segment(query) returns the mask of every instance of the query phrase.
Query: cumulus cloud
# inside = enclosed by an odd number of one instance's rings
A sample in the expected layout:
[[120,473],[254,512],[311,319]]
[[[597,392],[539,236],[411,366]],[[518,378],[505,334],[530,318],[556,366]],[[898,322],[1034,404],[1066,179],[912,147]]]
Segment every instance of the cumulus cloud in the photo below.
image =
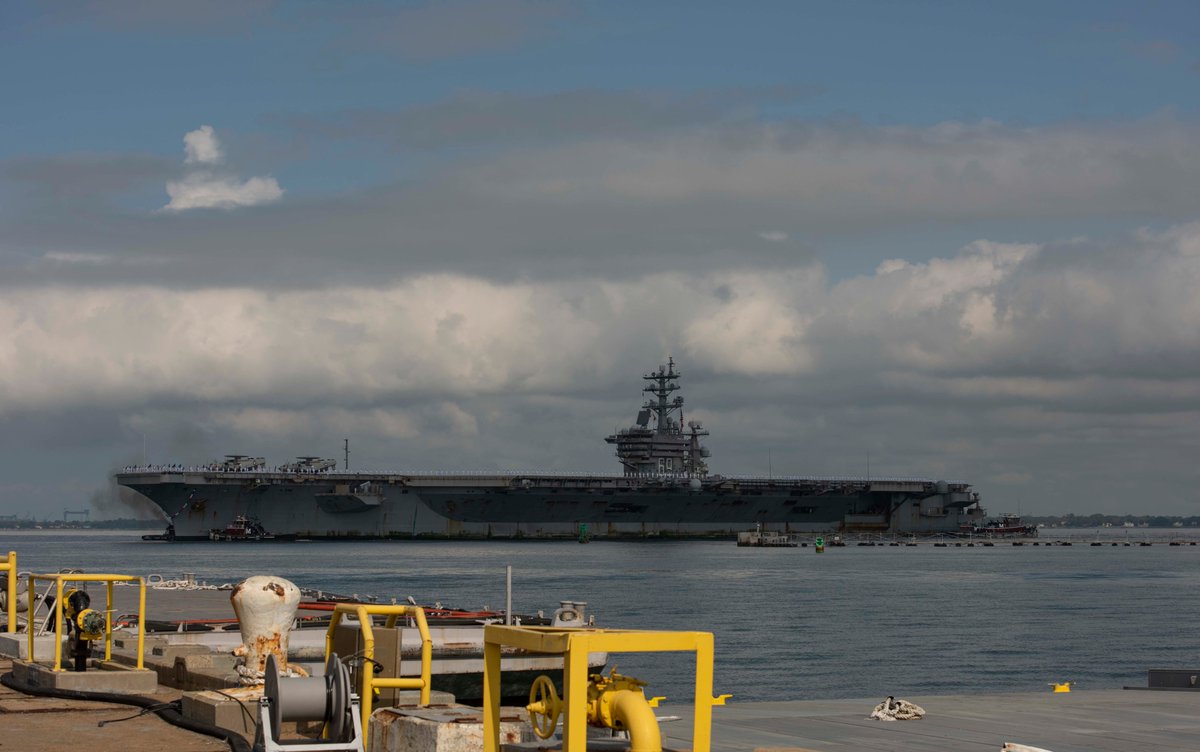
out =
[[97,153],[84,152],[42,156],[21,156],[0,163],[0,178],[16,190],[6,191],[6,200],[0,208],[0,214],[7,207],[14,215],[0,222],[0,226],[18,217],[28,217],[29,213],[52,212],[50,222],[59,227],[72,224],[71,218],[83,214],[89,215],[87,224],[92,225],[105,213],[98,208],[110,206],[115,199],[129,192],[160,185],[176,168],[166,159],[145,154]]
[[1194,185],[1200,172],[1200,128],[1165,116],[1127,124],[1063,124],[1021,127],[991,121],[942,123],[932,126],[870,126],[860,123],[760,123],[687,131],[666,139],[599,141],[568,145],[502,156],[474,173],[478,189],[563,203],[617,198],[670,205],[718,198],[736,202],[756,201],[790,209],[819,226],[892,224],[919,218],[1090,216],[1115,211],[1161,213],[1193,211],[1186,192],[1174,189]]
[[185,165],[198,165],[189,169],[182,179],[166,182],[166,191],[170,200],[162,209],[173,212],[204,208],[228,209],[277,202],[284,193],[275,178],[267,176],[243,179],[215,172],[210,168],[224,160],[221,146],[212,126],[204,125],[196,130],[188,132],[183,138],[185,149]]
[[42,258],[47,262],[58,264],[101,265],[111,263],[113,259],[112,255],[81,252],[62,252],[53,251],[43,254]]
[[[500,284],[454,275],[432,275],[383,288],[339,288],[272,293],[251,289],[213,289],[181,293],[159,288],[26,291],[4,299],[0,320],[17,330],[1,351],[0,367],[17,378],[5,381],[6,397],[21,395],[49,405],[71,392],[102,393],[123,402],[154,394],[222,401],[272,394],[271,400],[300,402],[319,397],[365,399],[416,393],[557,389],[593,366],[588,352],[614,335],[606,331],[611,325],[656,316],[675,333],[688,321],[682,306],[676,314],[661,310],[655,299],[682,304],[707,292],[714,280],[656,277],[621,285],[582,283],[574,285]],[[749,278],[743,300],[780,293],[764,289],[759,280]],[[21,363],[21,359],[54,349],[53,363]],[[56,373],[55,384],[35,385],[43,368]],[[52,331],[60,345],[45,350],[38,343]],[[73,349],[83,362],[107,364],[102,368],[77,367]],[[730,305],[712,297],[709,309]],[[745,331],[734,313],[728,325]]]
[[522,93],[479,91],[461,92],[443,100],[393,111],[369,109],[344,111],[329,115],[278,115],[270,118],[303,134],[328,138],[378,141],[398,149],[431,150],[469,145],[524,144],[542,145],[584,139],[641,139],[653,134],[720,123],[748,123],[764,107],[792,104],[816,95],[815,86],[789,85],[697,89],[688,91],[583,89],[540,93]]
[[166,189],[171,201],[163,209],[174,211],[201,208],[216,208],[229,209],[244,206],[251,206],[278,201],[284,192],[273,177],[255,177],[244,180],[226,177],[219,177],[206,173],[193,173],[182,180],[167,182]]
[[222,158],[219,142],[212,127],[208,125],[202,125],[199,129],[191,131],[184,135],[183,139],[185,147],[185,164],[207,164],[220,162]]
[[915,263],[892,259],[872,273],[831,284],[818,267],[769,272],[664,273],[623,281],[499,283],[455,274],[426,275],[375,288],[339,287],[268,293],[250,287],[180,291],[149,287],[118,287],[87,290],[48,288],[13,291],[0,302],[0,323],[10,335],[0,348],[3,400],[10,410],[103,397],[131,405],[157,394],[172,399],[302,401],[318,397],[369,399],[416,393],[491,393],[551,391],[596,378],[599,352],[623,352],[648,334],[713,372],[814,377],[870,369],[912,390],[952,387],[961,394],[1029,396],[1066,404],[1105,394],[1078,386],[1088,379],[1153,383],[1172,374],[1200,372],[1200,303],[1189,291],[1200,288],[1200,223],[1135,237],[1104,262],[1104,250],[1084,240],[1052,245],[973,243],[951,257]]
[[[60,203],[40,204],[50,174],[56,194],[72,184],[102,182],[77,165],[20,164],[16,202],[0,202],[0,248],[100,253],[135,258],[166,254],[169,264],[124,270],[121,279],[180,285],[226,285],[249,273],[276,287],[328,284],[330,279],[368,285],[421,273],[451,272],[501,279],[591,276],[626,277],[680,268],[795,267],[822,252],[837,275],[874,268],[897,234],[909,234],[905,253],[916,253],[911,236],[935,227],[942,238],[986,237],[1002,222],[1006,237],[1046,237],[1048,222],[1062,222],[1072,234],[1098,218],[1109,225],[1188,220],[1196,215],[1191,197],[1200,194],[1200,130],[1195,123],[1166,115],[1123,124],[1067,123],[1029,127],[984,122],[882,127],[856,123],[739,122],[653,129],[648,135],[589,135],[572,144],[554,140],[513,150],[464,149],[401,180],[348,193],[283,203],[270,212],[177,210],[182,207],[237,206],[278,200],[283,189],[270,179],[246,180],[230,173],[231,166],[192,164],[172,179],[171,211],[132,215],[127,211],[92,211],[85,217]],[[0,249],[0,287],[47,281],[18,268],[4,268]],[[788,232],[787,242],[770,242],[758,233]]]
[[1028,507],[1051,511],[1064,498],[1086,494],[1095,508],[1116,508],[1158,482],[1165,509],[1182,470],[1169,458],[1200,440],[1200,369],[1200,222],[1115,239],[1015,245],[982,241],[928,261],[888,260],[871,273],[831,282],[819,267],[711,272],[670,271],[617,280],[499,282],[457,274],[418,275],[373,286],[335,286],[270,292],[248,287],[177,290],[154,286],[13,289],[0,300],[0,404],[5,419],[17,423],[65,410],[81,432],[80,416],[110,410],[128,433],[208,437],[179,444],[196,461],[239,444],[294,453],[337,442],[346,434],[404,450],[405,466],[604,469],[607,454],[598,437],[630,420],[638,399],[636,375],[673,353],[686,373],[689,414],[713,428],[714,470],[754,472],[769,449],[778,467],[819,474],[861,471],[851,460],[870,451],[875,472],[963,477],[984,484],[984,492],[1022,493]]

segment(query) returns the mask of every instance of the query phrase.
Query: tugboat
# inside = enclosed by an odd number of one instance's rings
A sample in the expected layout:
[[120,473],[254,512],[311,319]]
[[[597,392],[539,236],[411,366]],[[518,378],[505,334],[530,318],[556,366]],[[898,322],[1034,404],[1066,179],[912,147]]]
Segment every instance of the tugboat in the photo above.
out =
[[1025,524],[1020,516],[1010,513],[1004,513],[998,518],[983,521],[972,526],[964,526],[963,532],[986,537],[1038,537],[1038,529],[1036,525]]
[[264,541],[277,540],[276,536],[270,533],[256,520],[251,519],[243,515],[238,515],[224,528],[214,528],[210,530],[209,537],[211,541]]
[[175,540],[175,529],[173,524],[168,524],[164,533],[160,534],[148,534],[142,535],[142,541],[165,541],[170,542]]

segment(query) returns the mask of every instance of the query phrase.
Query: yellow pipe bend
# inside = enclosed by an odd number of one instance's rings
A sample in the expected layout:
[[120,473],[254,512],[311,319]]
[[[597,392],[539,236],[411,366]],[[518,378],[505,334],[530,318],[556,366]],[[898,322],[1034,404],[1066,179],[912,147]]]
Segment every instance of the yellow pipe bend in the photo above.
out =
[[631,746],[630,752],[662,752],[661,734],[655,714],[642,693],[629,690],[619,690],[611,694],[610,705],[613,719],[618,721],[629,731]]

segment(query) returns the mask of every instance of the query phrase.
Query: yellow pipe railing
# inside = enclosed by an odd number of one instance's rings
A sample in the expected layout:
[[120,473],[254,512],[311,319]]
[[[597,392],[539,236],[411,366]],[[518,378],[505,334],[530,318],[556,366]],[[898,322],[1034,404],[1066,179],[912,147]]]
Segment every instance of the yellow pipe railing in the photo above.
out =
[[729,695],[712,696],[714,643],[713,633],[514,626],[491,624],[484,627],[484,649],[485,667],[483,704],[484,752],[499,752],[499,731],[502,646],[511,646],[537,653],[561,654],[564,661],[564,687],[563,752],[585,752],[588,693],[588,654],[595,652],[615,653],[675,651],[693,652],[696,657],[693,739],[692,752],[710,752],[712,707],[724,704]]
[[[326,661],[332,652],[334,633],[344,613],[356,615],[363,638],[362,684],[360,693],[363,745],[367,745],[368,727],[373,705],[373,694],[375,689],[418,689],[420,693],[419,701],[422,706],[429,705],[431,688],[432,641],[423,607],[407,605],[375,605],[338,603],[335,607],[326,636]],[[374,673],[374,653],[375,643],[372,621],[374,615],[386,616],[385,628],[394,628],[398,617],[411,617],[415,622],[421,638],[421,671],[419,677],[391,677],[375,678]]]
[[[28,595],[30,604],[35,603],[37,581],[54,582],[56,587],[55,612],[55,647],[54,672],[62,671],[62,656],[64,583],[93,582],[106,582],[105,628],[105,661],[111,660],[112,640],[113,586],[116,582],[137,582],[139,586],[138,628],[136,669],[143,669],[143,657],[145,630],[146,588],[144,578],[137,576],[109,574],[30,574],[28,580]],[[35,629],[30,618],[28,625],[28,654],[30,663],[34,663]]]
[[6,573],[7,587],[6,593],[7,613],[7,633],[13,633],[17,631],[17,560],[16,551],[10,551],[6,557],[0,558],[0,572]]

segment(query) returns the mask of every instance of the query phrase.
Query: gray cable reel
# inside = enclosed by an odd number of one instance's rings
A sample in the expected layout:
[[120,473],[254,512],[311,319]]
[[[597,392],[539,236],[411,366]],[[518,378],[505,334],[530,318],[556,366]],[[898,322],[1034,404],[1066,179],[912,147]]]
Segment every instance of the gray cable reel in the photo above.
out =
[[[268,656],[265,668],[264,689],[260,727],[256,740],[256,749],[269,750],[303,749],[308,750],[363,750],[358,727],[357,697],[352,694],[349,673],[335,652],[327,659],[324,676],[312,677],[280,677],[274,655]],[[315,745],[311,739],[300,743],[278,742],[283,723],[292,721],[319,721],[326,725],[326,741]]]

